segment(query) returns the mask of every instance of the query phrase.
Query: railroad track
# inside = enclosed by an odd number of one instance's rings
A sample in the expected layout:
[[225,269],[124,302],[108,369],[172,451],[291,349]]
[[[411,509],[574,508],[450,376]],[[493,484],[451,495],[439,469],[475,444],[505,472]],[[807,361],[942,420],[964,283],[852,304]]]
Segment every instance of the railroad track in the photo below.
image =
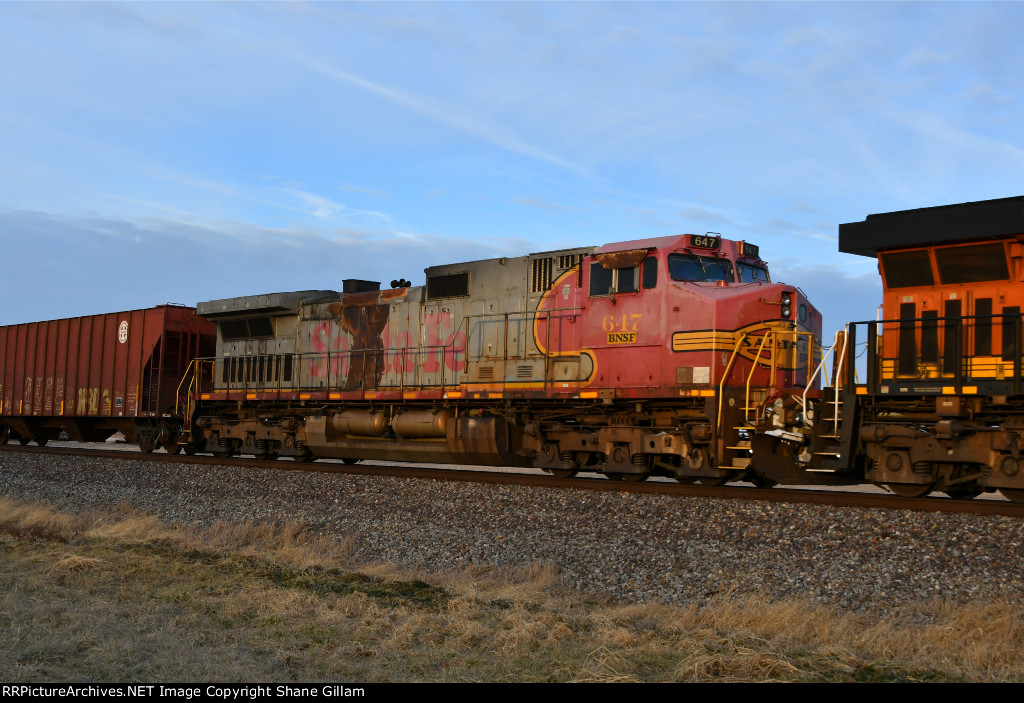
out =
[[683,484],[668,480],[655,480],[638,483],[615,481],[602,477],[561,479],[549,475],[511,470],[482,470],[406,465],[349,464],[331,461],[303,463],[286,460],[259,460],[249,457],[220,458],[202,455],[187,456],[153,452],[148,454],[131,451],[70,447],[1,445],[0,451],[12,454],[44,454],[60,456],[214,465],[248,466],[252,468],[406,478],[618,492],[673,495],[784,503],[797,503],[838,506],[895,509],[935,512],[998,515],[1024,517],[1024,506],[1001,498],[966,500],[957,500],[937,495],[920,498],[906,498],[888,494],[851,490],[792,488],[778,487],[763,489],[739,485],[713,486]]

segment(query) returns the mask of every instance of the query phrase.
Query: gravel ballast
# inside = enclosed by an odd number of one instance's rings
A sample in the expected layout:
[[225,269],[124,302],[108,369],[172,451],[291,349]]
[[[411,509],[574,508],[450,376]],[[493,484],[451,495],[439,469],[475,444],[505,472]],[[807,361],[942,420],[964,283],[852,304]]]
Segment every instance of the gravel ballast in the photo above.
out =
[[429,573],[475,567],[526,567],[540,563],[553,563],[566,585],[630,602],[700,603],[719,593],[754,594],[773,599],[806,598],[844,610],[886,610],[939,597],[962,603],[998,599],[1024,606],[1021,547],[1024,542],[1024,520],[1010,517],[918,512],[481,484],[129,460],[125,461],[5,452],[0,455],[0,494],[19,500],[45,503],[66,509],[109,509],[124,503],[153,514],[167,524],[206,527],[217,521],[296,521],[317,532],[352,541],[358,560],[384,562]]

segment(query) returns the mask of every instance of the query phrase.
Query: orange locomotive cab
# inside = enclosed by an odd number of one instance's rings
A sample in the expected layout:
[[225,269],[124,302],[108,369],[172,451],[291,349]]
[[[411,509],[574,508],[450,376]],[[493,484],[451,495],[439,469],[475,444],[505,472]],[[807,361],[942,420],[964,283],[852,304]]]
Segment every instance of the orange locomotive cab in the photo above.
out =
[[851,324],[847,329],[852,342],[867,339],[866,377],[859,384],[848,368],[843,393],[844,444],[838,452],[845,464],[859,466],[866,480],[885,485],[902,496],[918,496],[936,490],[961,499],[997,489],[1013,500],[1024,501],[1024,474],[1020,456],[1024,441],[1018,430],[1024,422],[1024,390],[1022,386],[1022,310],[1024,306],[1024,196],[867,216],[866,221],[840,225],[840,251],[877,257],[884,288],[883,319]]
[[864,222],[840,226],[840,251],[877,257],[884,290],[882,321],[859,323],[869,337],[868,387],[881,394],[1020,393],[1021,357],[1021,312],[1024,307],[1024,198],[1011,198],[869,216]]

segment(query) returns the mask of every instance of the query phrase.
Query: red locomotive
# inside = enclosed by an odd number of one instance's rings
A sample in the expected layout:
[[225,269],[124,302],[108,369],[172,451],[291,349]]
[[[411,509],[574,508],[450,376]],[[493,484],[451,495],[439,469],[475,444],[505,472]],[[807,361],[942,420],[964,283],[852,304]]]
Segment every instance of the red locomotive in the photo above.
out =
[[[347,280],[341,293],[326,290],[274,294],[199,303],[197,312],[218,327],[214,353],[190,347],[191,367],[178,379],[189,400],[178,404],[182,433],[178,447],[225,456],[239,452],[260,456],[327,457],[538,466],[563,476],[584,469],[631,481],[658,474],[705,482],[758,477],[751,469],[750,441],[759,406],[783,395],[804,391],[815,365],[821,317],[796,287],[773,283],[755,245],[693,234],[427,268],[424,286],[397,285],[382,291],[376,282]],[[30,427],[18,399],[0,411],[0,421],[26,438],[73,427],[66,414],[46,409]],[[125,435],[141,438],[144,450],[167,440],[166,435],[153,436],[147,419]],[[47,367],[45,383],[71,385],[60,367]],[[91,439],[115,425],[93,421]],[[115,417],[112,407],[102,407],[98,416]],[[101,379],[99,391],[113,392]]]

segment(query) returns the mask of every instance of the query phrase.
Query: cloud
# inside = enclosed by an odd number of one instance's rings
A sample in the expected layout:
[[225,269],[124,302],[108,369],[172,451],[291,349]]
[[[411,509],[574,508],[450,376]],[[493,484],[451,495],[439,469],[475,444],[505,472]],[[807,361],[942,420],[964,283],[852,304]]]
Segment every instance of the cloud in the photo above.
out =
[[533,196],[531,197],[518,198],[513,200],[514,203],[542,209],[560,211],[580,211],[581,209],[576,207],[561,205],[549,202],[541,196]]
[[32,305],[9,305],[0,310],[0,325],[149,307],[170,301],[192,305],[199,301],[287,290],[340,289],[344,277],[388,281],[401,276],[421,285],[423,267],[462,261],[520,255],[532,249],[533,244],[521,239],[490,237],[458,238],[427,233],[376,229],[334,228],[274,229],[231,220],[185,221],[165,218],[127,219],[97,216],[63,216],[26,210],[0,210],[0,236],[5,244],[5,261],[25,263],[5,270],[4,287]]
[[302,62],[309,69],[374,95],[390,103],[444,125],[464,134],[517,154],[559,166],[573,171],[582,172],[581,168],[557,156],[524,141],[509,128],[486,115],[474,110],[442,101],[428,96],[379,84],[333,66],[324,61],[306,57]]

